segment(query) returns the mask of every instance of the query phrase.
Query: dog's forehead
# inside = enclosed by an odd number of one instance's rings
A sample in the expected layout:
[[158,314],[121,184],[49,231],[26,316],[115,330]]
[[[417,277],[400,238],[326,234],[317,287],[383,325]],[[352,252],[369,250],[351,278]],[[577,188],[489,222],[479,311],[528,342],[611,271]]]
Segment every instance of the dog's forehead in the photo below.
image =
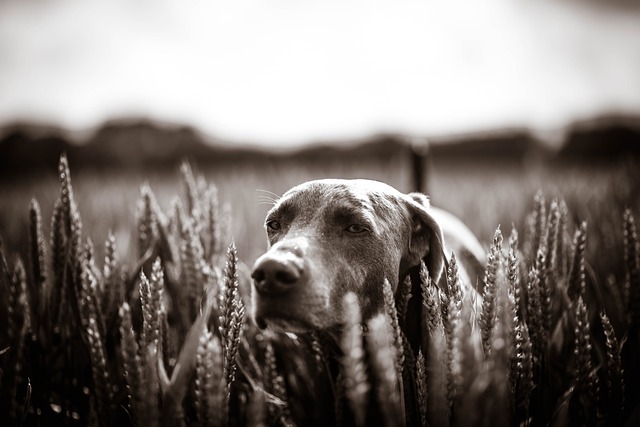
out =
[[314,215],[315,212],[338,209],[345,209],[376,216],[381,215],[386,217],[390,214],[400,215],[398,207],[405,196],[393,187],[378,181],[362,179],[347,180],[343,179],[324,179],[320,180],[309,181],[294,187],[284,194],[274,207],[272,211],[297,213],[306,216]]
[[339,198],[343,198],[357,200],[368,200],[372,197],[385,197],[392,199],[402,196],[399,191],[387,184],[379,181],[363,179],[322,179],[320,180],[309,181],[294,187],[284,194],[283,199],[287,198],[304,197],[312,197],[327,200]]

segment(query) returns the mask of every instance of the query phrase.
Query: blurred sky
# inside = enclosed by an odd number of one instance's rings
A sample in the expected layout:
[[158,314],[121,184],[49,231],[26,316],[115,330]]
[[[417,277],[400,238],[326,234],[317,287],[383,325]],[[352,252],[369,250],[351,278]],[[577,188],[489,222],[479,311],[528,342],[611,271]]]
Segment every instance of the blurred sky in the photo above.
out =
[[382,0],[0,0],[0,125],[17,120],[35,120],[76,130],[90,129],[109,119],[136,116],[192,125],[208,134],[232,141],[289,145],[314,140],[361,137],[376,132],[399,132],[417,135],[443,135],[486,130],[508,126],[528,126],[541,131],[555,131],[572,120],[589,118],[605,112],[640,114],[640,3],[587,0]]

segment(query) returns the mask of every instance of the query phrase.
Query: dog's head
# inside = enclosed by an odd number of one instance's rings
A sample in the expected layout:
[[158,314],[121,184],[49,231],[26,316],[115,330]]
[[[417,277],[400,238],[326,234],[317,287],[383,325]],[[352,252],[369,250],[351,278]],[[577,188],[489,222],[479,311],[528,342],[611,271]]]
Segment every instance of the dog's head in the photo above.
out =
[[429,202],[426,196],[416,193],[406,195],[383,183],[367,180],[319,180],[305,183],[291,189],[279,199],[267,215],[265,225],[270,249],[256,261],[253,270],[253,315],[259,326],[295,332],[326,328],[341,324],[343,319],[342,302],[344,295],[350,291],[357,295],[365,319],[379,312],[383,306],[383,283],[386,278],[396,290],[399,281],[413,268],[425,261],[433,280],[437,282],[444,268],[444,256],[442,231],[429,212]]

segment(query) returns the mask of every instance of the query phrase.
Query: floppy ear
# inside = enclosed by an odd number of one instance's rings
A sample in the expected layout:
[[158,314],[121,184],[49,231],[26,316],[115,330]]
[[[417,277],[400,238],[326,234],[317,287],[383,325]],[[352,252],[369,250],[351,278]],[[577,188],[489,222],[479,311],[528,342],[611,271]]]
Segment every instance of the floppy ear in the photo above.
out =
[[420,193],[409,193],[407,196],[407,202],[411,218],[411,231],[409,243],[407,262],[409,266],[419,265],[420,261],[424,260],[430,275],[434,283],[438,283],[444,269],[445,263],[444,241],[442,231],[439,225],[430,213],[430,204],[428,196]]

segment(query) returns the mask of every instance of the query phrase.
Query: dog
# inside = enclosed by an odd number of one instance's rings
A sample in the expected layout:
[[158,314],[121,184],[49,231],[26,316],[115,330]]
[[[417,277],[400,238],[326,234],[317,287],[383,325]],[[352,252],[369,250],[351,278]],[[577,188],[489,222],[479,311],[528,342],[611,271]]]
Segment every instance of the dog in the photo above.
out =
[[[433,283],[441,283],[451,247],[455,251],[463,284],[477,281],[484,264],[484,249],[470,230],[452,214],[430,206],[428,197],[420,193],[405,194],[382,182],[360,179],[352,180],[324,179],[304,183],[289,190],[275,203],[266,216],[265,227],[269,244],[269,250],[255,261],[251,276],[253,280],[252,303],[253,317],[259,327],[297,333],[332,328],[343,323],[342,301],[347,291],[356,294],[365,321],[380,312],[384,307],[383,284],[388,279],[394,293],[407,275],[416,277],[422,262],[426,264]],[[476,289],[469,285],[466,294],[476,293]]]

